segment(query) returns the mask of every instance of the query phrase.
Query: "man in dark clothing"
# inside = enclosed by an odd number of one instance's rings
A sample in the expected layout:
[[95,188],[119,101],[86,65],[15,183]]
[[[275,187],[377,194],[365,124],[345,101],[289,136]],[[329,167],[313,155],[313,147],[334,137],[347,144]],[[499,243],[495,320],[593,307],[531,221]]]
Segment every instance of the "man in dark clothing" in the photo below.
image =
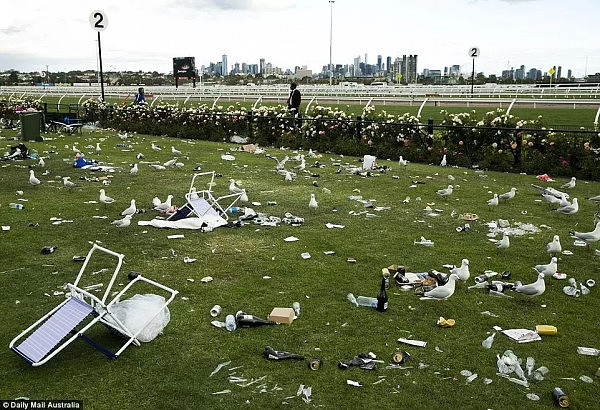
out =
[[299,109],[301,102],[301,94],[297,87],[297,83],[291,83],[290,88],[290,95],[287,101],[288,109],[291,114],[295,115],[299,113]]
[[138,88],[138,92],[135,97],[134,104],[140,105],[144,105],[146,104],[145,99],[144,91],[143,87]]

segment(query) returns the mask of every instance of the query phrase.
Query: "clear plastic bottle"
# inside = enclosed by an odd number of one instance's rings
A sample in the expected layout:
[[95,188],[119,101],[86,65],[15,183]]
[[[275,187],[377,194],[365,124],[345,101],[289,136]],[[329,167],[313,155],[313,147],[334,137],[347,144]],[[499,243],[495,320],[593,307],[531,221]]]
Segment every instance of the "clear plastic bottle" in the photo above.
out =
[[361,296],[359,296],[356,298],[358,305],[363,306],[375,308],[377,307],[377,298]]
[[299,302],[294,302],[292,306],[295,312],[296,316],[300,316],[301,309],[300,306]]
[[230,332],[235,330],[237,326],[236,323],[235,317],[231,314],[226,316],[225,323],[226,330],[230,331]]
[[21,210],[24,209],[24,205],[23,204],[15,203],[10,203],[9,206],[11,208],[17,209]]
[[347,295],[347,299],[353,304],[357,307],[359,306],[357,301],[355,297],[352,293],[350,293]]
[[482,346],[487,349],[490,349],[492,346],[496,333],[493,333],[482,342]]

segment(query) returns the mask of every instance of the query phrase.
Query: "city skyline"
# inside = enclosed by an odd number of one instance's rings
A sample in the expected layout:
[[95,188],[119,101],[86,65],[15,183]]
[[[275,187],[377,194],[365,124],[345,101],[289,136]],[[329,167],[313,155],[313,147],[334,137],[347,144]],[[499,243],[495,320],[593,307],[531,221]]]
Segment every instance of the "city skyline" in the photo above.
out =
[[[100,7],[108,17],[109,25],[102,35],[103,70],[133,70],[170,72],[172,57],[195,56],[198,67],[226,54],[229,60],[228,70],[236,63],[258,64],[262,58],[285,70],[304,65],[317,74],[329,63],[330,3],[326,0],[184,0],[157,0],[151,4],[137,0],[126,2],[107,0],[98,5],[88,1],[64,0],[69,15],[49,8],[40,0],[31,0],[22,4],[6,3],[0,16],[0,71],[11,69],[28,72],[39,71],[49,65],[51,71],[85,70],[97,68],[96,32],[91,29],[87,18],[94,7]],[[600,47],[595,40],[600,34],[594,16],[600,15],[600,3],[592,0],[574,0],[565,8],[559,0],[482,0],[430,1],[426,6],[415,0],[395,1],[373,0],[369,2],[338,0],[333,4],[333,65],[352,64],[356,56],[369,56],[369,63],[375,64],[378,55],[383,56],[382,64],[389,65],[385,58],[414,54],[419,56],[418,73],[425,69],[440,70],[449,65],[472,66],[467,50],[478,45],[482,54],[476,61],[475,72],[500,75],[502,71],[525,64],[545,72],[553,65],[571,68],[574,77],[600,72]]]

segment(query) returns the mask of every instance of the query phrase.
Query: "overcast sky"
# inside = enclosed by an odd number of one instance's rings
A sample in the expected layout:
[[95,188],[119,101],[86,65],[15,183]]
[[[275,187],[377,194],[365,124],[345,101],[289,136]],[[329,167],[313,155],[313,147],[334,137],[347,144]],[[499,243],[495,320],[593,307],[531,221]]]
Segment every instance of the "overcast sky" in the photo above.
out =
[[[195,56],[197,67],[221,60],[222,54],[227,54],[230,68],[235,62],[255,64],[262,58],[283,69],[306,65],[316,73],[329,62],[330,7],[329,0],[31,0],[14,1],[4,0],[0,3],[0,70],[42,71],[47,63],[51,72],[78,69],[97,69],[97,33],[90,27],[89,16],[95,8],[104,11],[108,18],[108,27],[101,35],[104,71],[131,70],[172,71],[172,56]],[[546,72],[552,65],[563,66],[563,77],[571,68],[575,76],[583,76],[587,67],[587,74],[600,73],[600,0],[336,0],[333,6],[333,64],[351,64],[354,57],[368,55],[368,63],[376,63],[377,55],[397,57],[406,54],[418,54],[418,73],[425,68],[443,70],[444,66],[460,64],[465,72],[471,71],[471,60],[467,54],[469,47],[478,46],[482,54],[476,61],[476,71],[497,75],[504,69],[524,65],[528,71],[532,66]]]

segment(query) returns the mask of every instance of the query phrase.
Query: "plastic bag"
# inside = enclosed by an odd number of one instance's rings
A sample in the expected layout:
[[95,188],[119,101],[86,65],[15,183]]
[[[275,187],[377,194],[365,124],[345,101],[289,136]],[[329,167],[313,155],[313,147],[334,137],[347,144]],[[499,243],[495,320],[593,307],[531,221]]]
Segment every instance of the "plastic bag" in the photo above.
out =
[[[111,308],[111,311],[118,320],[134,334],[138,332],[143,325],[164,305],[166,301],[164,297],[153,294],[143,294],[145,295],[136,294],[132,298],[115,303]],[[169,310],[166,306],[137,336],[137,340],[141,342],[150,342],[159,335],[170,321],[170,314]],[[108,319],[110,322],[110,315]]]

